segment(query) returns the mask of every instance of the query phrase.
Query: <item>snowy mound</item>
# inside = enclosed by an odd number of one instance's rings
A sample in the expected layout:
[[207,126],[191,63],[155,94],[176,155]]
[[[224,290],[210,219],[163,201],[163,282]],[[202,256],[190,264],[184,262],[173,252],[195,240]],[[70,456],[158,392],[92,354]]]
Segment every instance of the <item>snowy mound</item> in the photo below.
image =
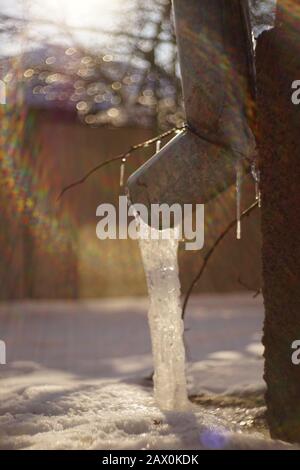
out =
[[0,306],[1,334],[7,345],[7,366],[0,366],[0,449],[183,449],[222,448],[245,449],[291,448],[287,445],[271,441],[265,429],[253,426],[257,416],[260,421],[264,410],[261,398],[264,385],[262,379],[263,362],[261,356],[260,335],[262,319],[261,299],[254,300],[248,296],[204,296],[192,299],[186,323],[189,395],[194,397],[189,411],[180,413],[160,411],[154,402],[152,382],[148,379],[152,370],[149,335],[147,325],[147,302],[143,300],[126,299],[96,302],[26,303],[4,304]]

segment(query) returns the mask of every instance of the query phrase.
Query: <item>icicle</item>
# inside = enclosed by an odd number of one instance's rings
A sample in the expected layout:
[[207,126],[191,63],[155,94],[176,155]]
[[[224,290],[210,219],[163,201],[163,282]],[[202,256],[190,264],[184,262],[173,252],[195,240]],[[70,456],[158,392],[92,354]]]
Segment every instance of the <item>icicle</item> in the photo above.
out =
[[255,197],[257,202],[258,200],[258,205],[260,209],[261,207],[261,202],[260,183],[260,172],[256,167],[256,162],[254,161],[251,166],[251,170],[255,183]]
[[162,410],[177,411],[185,411],[189,409],[189,403],[187,395],[187,388],[185,370],[185,351],[183,337],[184,327],[181,312],[180,294],[181,294],[178,266],[178,259],[179,227],[160,231],[148,226],[140,217],[139,222],[139,242],[148,288],[150,304],[148,315],[152,345],[154,368],[154,394],[156,402]]
[[123,187],[124,183],[125,167],[126,161],[126,157],[122,158],[122,161],[120,169],[120,187]]
[[242,179],[243,171],[242,162],[238,161],[236,165],[236,210],[237,226],[237,230],[236,235],[238,240],[242,239],[241,238],[241,199]]
[[156,153],[159,152],[159,151],[161,147],[161,140],[157,140],[156,143]]

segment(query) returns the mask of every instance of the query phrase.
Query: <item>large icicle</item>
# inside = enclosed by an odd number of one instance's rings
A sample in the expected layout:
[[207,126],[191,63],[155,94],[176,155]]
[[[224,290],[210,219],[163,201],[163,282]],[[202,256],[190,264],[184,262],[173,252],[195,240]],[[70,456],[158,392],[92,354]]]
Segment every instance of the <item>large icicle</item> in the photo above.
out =
[[[160,408],[164,410],[186,410],[188,406],[185,371],[185,352],[183,340],[183,322],[181,318],[180,286],[177,257],[178,249],[178,235],[175,229],[159,231],[151,228],[140,219],[140,238],[139,242],[146,276],[150,301],[150,306],[148,314],[152,343],[154,366],[154,391],[155,399]],[[169,232],[169,239],[162,239]]]

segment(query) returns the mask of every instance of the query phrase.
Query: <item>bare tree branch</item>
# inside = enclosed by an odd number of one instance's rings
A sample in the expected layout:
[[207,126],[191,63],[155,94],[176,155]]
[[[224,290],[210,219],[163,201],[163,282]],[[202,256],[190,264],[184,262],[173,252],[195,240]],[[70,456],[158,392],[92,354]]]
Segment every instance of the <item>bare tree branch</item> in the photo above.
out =
[[[233,219],[230,223],[226,228],[219,236],[204,257],[203,262],[199,271],[193,280],[185,296],[182,309],[182,319],[184,319],[187,306],[190,297],[194,288],[200,279],[207,266],[209,260],[217,247],[224,238],[229,231],[236,225],[238,219]],[[250,215],[255,208],[258,207],[258,201],[255,201],[252,205],[245,210],[241,215],[241,218],[243,218]]]
[[259,297],[257,296],[260,295],[262,290],[261,288],[251,288],[246,282],[242,280],[240,276],[239,275],[238,282],[238,283],[248,291],[253,293],[253,298]]
[[186,127],[185,124],[179,127],[175,127],[153,138],[138,144],[132,146],[125,152],[102,162],[90,170],[83,177],[76,181],[70,184],[63,188],[57,199],[58,201],[65,193],[65,192],[72,188],[84,183],[92,174],[111,163],[117,162],[122,160],[122,159],[130,157],[132,153],[138,150],[149,146],[155,143],[160,140],[164,139],[173,134],[178,130],[182,130]]

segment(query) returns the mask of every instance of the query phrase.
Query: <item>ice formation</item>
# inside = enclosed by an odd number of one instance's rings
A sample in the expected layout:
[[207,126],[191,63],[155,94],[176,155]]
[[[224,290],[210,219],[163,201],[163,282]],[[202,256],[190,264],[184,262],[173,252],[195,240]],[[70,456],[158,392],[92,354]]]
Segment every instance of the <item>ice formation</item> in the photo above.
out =
[[123,187],[124,183],[125,167],[126,161],[126,157],[125,157],[123,158],[122,159],[120,169],[120,187]]
[[154,394],[156,402],[162,410],[187,410],[188,404],[185,370],[185,351],[183,339],[183,322],[181,317],[180,286],[177,256],[179,240],[178,228],[159,231],[152,228],[139,219],[139,228],[140,236],[139,243],[147,281],[150,303],[148,314],[152,345],[154,368]]
[[240,161],[238,161],[236,165],[236,202],[237,222],[237,240],[241,239],[241,201],[242,181],[243,172],[242,169],[242,165]]
[[258,203],[258,205],[261,209],[261,202],[260,183],[260,171],[256,168],[256,164],[255,161],[254,161],[251,166],[251,170],[253,178],[255,182],[255,198]]

